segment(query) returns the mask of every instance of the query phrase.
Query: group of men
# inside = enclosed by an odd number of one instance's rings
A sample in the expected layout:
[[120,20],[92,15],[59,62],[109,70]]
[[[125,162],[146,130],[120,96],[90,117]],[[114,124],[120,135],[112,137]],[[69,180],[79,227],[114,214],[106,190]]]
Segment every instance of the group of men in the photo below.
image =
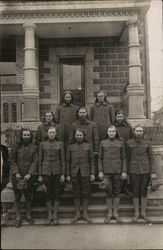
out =
[[[46,222],[46,226],[59,224],[58,213],[61,190],[61,183],[68,182],[72,182],[72,191],[74,199],[75,215],[71,222],[74,223],[82,218],[91,224],[92,220],[88,214],[88,205],[90,197],[91,184],[97,177],[101,181],[106,181],[106,203],[109,210],[104,222],[109,224],[111,219],[115,219],[119,223],[123,222],[118,213],[121,189],[121,183],[125,183],[126,188],[126,181],[129,175],[132,186],[133,202],[135,213],[132,219],[135,223],[140,217],[145,220],[149,220],[146,215],[147,197],[147,189],[153,170],[153,160],[152,147],[150,142],[144,139],[143,134],[143,128],[139,125],[135,127],[133,132],[131,127],[126,121],[122,110],[116,112],[115,115],[113,106],[107,102],[106,95],[102,92],[97,93],[95,104],[91,107],[89,119],[87,111],[85,107],[79,108],[73,104],[73,97],[70,91],[64,93],[62,104],[58,106],[54,115],[52,111],[46,111],[43,124],[38,127],[36,135],[36,143],[32,143],[32,132],[28,129],[22,129],[19,143],[11,150],[10,159],[10,165],[13,188],[15,196],[16,219],[15,226],[20,228],[21,224],[21,196],[24,192],[26,203],[26,220],[33,226],[34,220],[31,215],[33,186],[35,176],[38,175],[38,182],[44,185],[46,192],[46,204],[48,215]],[[139,198],[141,198],[141,212],[139,215]],[[83,206],[82,215],[81,212],[81,202]]]

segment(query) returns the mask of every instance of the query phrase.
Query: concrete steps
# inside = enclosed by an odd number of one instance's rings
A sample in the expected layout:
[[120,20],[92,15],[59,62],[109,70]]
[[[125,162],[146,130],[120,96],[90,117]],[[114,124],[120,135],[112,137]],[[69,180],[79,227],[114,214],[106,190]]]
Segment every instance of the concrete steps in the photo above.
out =
[[[147,214],[151,219],[154,223],[163,223],[163,188],[161,188],[156,191],[152,192],[148,189],[148,199]],[[105,203],[105,192],[102,192],[97,189],[97,190],[93,192],[90,200],[89,209],[89,214],[93,219],[94,223],[103,223],[104,219],[107,214],[107,207]],[[61,196],[61,199],[59,211],[59,217],[61,220],[61,224],[70,224],[70,220],[74,215],[75,210],[74,210],[72,193],[68,193],[64,192]],[[1,194],[1,198],[2,204],[6,206],[8,210],[6,214],[2,218],[2,225],[14,225],[15,217],[15,210],[13,205],[14,199],[13,193],[12,189],[6,189]],[[44,222],[47,216],[47,211],[45,205],[45,200],[43,195],[39,196],[35,196],[32,212],[33,217],[36,221],[36,225],[40,223],[41,226]],[[119,213],[122,218],[125,218],[124,223],[131,223],[131,218],[134,213],[134,209],[132,203],[132,198],[125,194],[121,194]],[[22,215],[24,218],[25,214],[24,203],[24,199],[22,199]],[[141,219],[138,223],[144,223]],[[85,223],[83,220],[78,223]],[[24,225],[28,224],[26,221]],[[113,221],[112,223],[117,223]],[[97,185],[94,187],[97,188]],[[82,205],[81,210],[82,212]]]
[[[139,219],[137,223],[134,223],[135,224],[147,224],[150,226],[152,226],[152,224],[163,224],[163,216],[153,216],[148,218],[152,219],[151,220],[151,222],[149,223],[141,219]],[[64,226],[69,225],[75,226],[76,225],[84,225],[88,223],[83,220],[81,220],[75,223],[76,224],[71,224],[71,222],[69,218],[60,218],[59,220],[59,224]],[[105,217],[101,217],[97,218],[93,218],[93,222],[92,224],[88,224],[89,226],[96,225],[104,225],[104,221]],[[7,223],[6,220],[2,218],[1,221],[1,225],[4,226],[14,226],[15,224],[15,220],[9,220]],[[45,219],[35,219],[35,226],[45,225]],[[133,222],[132,222],[130,217],[123,217],[123,225],[126,224],[131,224],[133,225]],[[120,226],[115,220],[111,220],[111,222],[107,225],[105,226],[115,225]],[[30,226],[28,222],[27,223],[25,219],[22,219],[22,226]]]

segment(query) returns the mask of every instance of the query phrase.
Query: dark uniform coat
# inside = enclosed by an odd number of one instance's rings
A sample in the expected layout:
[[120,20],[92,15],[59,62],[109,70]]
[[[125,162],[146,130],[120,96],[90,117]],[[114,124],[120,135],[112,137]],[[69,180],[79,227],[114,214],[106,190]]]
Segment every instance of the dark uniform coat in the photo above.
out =
[[46,122],[39,126],[38,126],[36,134],[36,143],[39,144],[41,143],[39,142],[45,141],[47,138],[47,134],[49,127],[53,126],[56,127],[57,137],[60,140],[62,140],[62,136],[61,129],[59,125],[59,124],[56,123],[52,121],[50,124]]
[[100,102],[95,103],[90,109],[90,120],[94,121],[96,123],[98,132],[99,138],[100,141],[105,139],[106,138],[106,134],[108,126],[111,124],[113,124],[115,118],[115,114],[113,106],[104,101],[103,103],[98,103]]
[[37,147],[31,143],[27,144],[26,146],[26,144],[18,145],[11,151],[10,158],[10,162],[11,174],[14,175],[17,173],[18,173],[23,177],[27,174],[35,175],[38,164],[38,156]]
[[110,140],[108,137],[108,139],[101,141],[100,148],[99,146],[98,164],[99,172],[103,172],[106,174],[119,174],[127,171],[126,160],[126,156],[124,144],[122,140],[119,140],[115,138],[114,140]]
[[88,177],[93,174],[94,176],[95,172],[95,167],[94,156],[92,146],[90,143],[80,142],[82,143],[75,143],[71,145],[69,145],[67,151],[66,160],[67,164],[66,165],[67,171],[67,175],[74,177],[76,176],[79,170],[82,177]]
[[57,121],[60,125],[62,137],[65,144],[67,146],[71,124],[76,121],[77,117],[78,107],[76,105],[72,104],[68,105],[66,103],[62,103],[64,104],[58,106],[55,113],[55,117]]
[[55,175],[60,175],[65,174],[65,158],[64,154],[63,143],[60,141],[54,140],[52,141],[48,140],[44,142],[43,141],[40,145],[39,152],[39,175],[48,175],[46,176]]
[[10,171],[9,164],[8,160],[9,162],[9,155],[8,148],[5,146],[1,144],[1,158],[2,156],[1,161],[1,190],[3,190],[7,184],[9,180],[9,173]]
[[72,124],[70,131],[69,141],[70,143],[71,144],[75,142],[74,138],[75,134],[75,132],[77,129],[81,129],[85,134],[85,141],[92,144],[94,153],[95,152],[98,152],[99,143],[99,139],[97,129],[97,127],[95,123],[88,120],[87,120],[83,123],[82,121],[78,120]]
[[114,124],[117,129],[119,135],[122,140],[123,138],[124,142],[125,142],[130,139],[133,138],[133,130],[131,126],[125,121],[121,123],[115,122]]
[[143,139],[137,140],[134,138],[127,141],[127,153],[129,172],[131,174],[143,174],[150,173],[152,172],[153,164],[153,155],[151,142],[147,140]]

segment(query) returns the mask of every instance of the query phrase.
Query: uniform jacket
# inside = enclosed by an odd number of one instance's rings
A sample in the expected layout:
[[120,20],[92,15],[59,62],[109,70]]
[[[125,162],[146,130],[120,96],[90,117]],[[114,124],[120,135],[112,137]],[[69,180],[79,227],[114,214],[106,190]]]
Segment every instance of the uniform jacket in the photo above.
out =
[[56,123],[52,121],[50,124],[46,122],[39,126],[38,126],[36,134],[36,143],[38,144],[43,141],[47,140],[47,134],[49,127],[53,126],[56,127],[57,137],[60,140],[64,139],[63,138],[59,124]]
[[77,117],[78,107],[76,105],[72,104],[68,105],[66,103],[62,103],[64,104],[58,106],[55,113],[55,117],[57,121],[60,125],[61,131],[62,136],[63,134],[63,139],[65,143],[67,143],[69,138],[69,134],[70,128],[72,123],[76,121]]
[[65,174],[65,158],[64,153],[63,144],[61,141],[53,140],[48,140],[41,143],[39,149],[39,175],[49,175],[47,176],[54,175]]
[[133,130],[131,126],[126,122],[124,120],[124,122],[120,124],[117,122],[114,123],[114,124],[116,127],[119,135],[124,141],[125,142],[130,139],[133,138]]
[[83,143],[75,143],[71,145],[69,145],[67,150],[66,161],[67,175],[72,175],[70,176],[75,177],[80,169],[81,176],[90,176],[91,174],[95,174],[95,167],[94,156],[92,146],[90,143],[81,142]]
[[134,138],[127,141],[127,151],[128,165],[129,173],[134,174],[140,174],[151,173],[153,168],[153,159],[152,146],[150,141],[143,139],[137,140]]
[[94,121],[96,123],[99,137],[100,141],[105,139],[106,137],[106,133],[107,129],[110,124],[113,124],[115,118],[115,114],[113,106],[104,101],[103,103],[98,103],[100,102],[95,103],[90,109],[90,120]]
[[101,141],[100,148],[99,146],[98,165],[99,171],[101,171],[105,173],[117,173],[119,174],[127,171],[126,160],[126,156],[124,144],[122,140],[119,140],[115,138],[114,140],[110,140],[108,137],[108,139]]
[[16,147],[11,150],[10,158],[10,162],[11,174],[14,175],[17,173],[18,173],[23,177],[27,174],[35,175],[38,165],[38,157],[37,146],[31,143],[27,144],[28,145],[24,144],[18,145]]
[[82,121],[78,120],[77,121],[73,123],[71,127],[70,132],[69,140],[70,144],[74,143],[75,141],[74,139],[75,131],[80,128],[85,134],[85,141],[92,144],[93,146],[93,150],[94,152],[98,152],[99,143],[99,139],[97,129],[97,127],[95,123],[88,120],[87,120],[83,123]]

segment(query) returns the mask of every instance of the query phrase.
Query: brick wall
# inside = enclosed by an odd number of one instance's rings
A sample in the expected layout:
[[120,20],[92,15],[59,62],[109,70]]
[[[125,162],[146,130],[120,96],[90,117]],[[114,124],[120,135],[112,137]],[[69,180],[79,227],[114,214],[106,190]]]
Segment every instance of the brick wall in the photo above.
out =
[[[94,48],[94,57],[93,74],[94,94],[96,94],[97,90],[102,90],[106,92],[109,97],[114,97],[114,102],[111,101],[115,108],[118,109],[122,107],[122,103],[119,100],[128,81],[128,44],[119,44],[117,37],[98,37],[96,38],[89,38],[49,39],[39,39],[39,72],[40,94],[40,99],[49,98],[51,97],[51,92],[52,84],[49,79],[51,74],[50,70],[49,61],[49,48],[70,47],[90,47]],[[45,108],[45,105],[40,105],[41,114]],[[46,107],[50,108],[50,105],[47,105]]]

